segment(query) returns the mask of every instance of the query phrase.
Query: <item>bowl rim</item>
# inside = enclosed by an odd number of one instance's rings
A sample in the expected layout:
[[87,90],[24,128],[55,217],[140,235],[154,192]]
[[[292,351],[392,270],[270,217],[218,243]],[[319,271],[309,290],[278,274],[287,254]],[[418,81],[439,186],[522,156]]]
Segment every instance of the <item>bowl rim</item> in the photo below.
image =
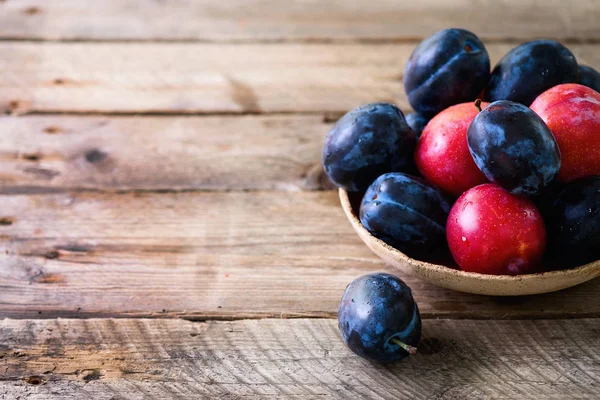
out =
[[509,282],[518,282],[522,283],[533,280],[554,280],[558,278],[566,278],[588,274],[592,274],[595,270],[600,270],[600,260],[593,261],[587,264],[572,268],[542,272],[540,273],[513,275],[494,275],[463,271],[459,269],[455,269],[444,265],[436,264],[411,258],[399,250],[372,235],[362,224],[359,219],[355,214],[351,204],[348,192],[344,188],[339,188],[338,193],[343,210],[355,230],[360,232],[371,241],[380,247],[384,248],[394,256],[416,267],[421,269],[425,272],[450,275],[456,277],[461,277],[476,280],[493,281],[506,283]]

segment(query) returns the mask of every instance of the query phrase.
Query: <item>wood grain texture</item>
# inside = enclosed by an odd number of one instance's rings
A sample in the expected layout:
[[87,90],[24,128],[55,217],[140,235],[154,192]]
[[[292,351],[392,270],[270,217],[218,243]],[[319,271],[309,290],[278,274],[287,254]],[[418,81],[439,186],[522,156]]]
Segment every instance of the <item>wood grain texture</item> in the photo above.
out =
[[[344,287],[357,276],[379,270],[395,272],[370,252],[357,236],[344,216],[334,191],[306,192],[256,191],[248,192],[124,193],[67,193],[40,195],[0,195],[0,266],[0,317],[119,316],[184,317],[192,319],[220,319],[270,317],[334,316]],[[595,280],[569,290],[539,296],[503,298],[470,295],[434,287],[414,278],[404,277],[413,290],[424,317],[483,318],[547,318],[600,316],[600,280]]]
[[84,2],[78,0],[8,0],[0,3],[0,38],[83,40],[255,41],[308,40],[402,40],[423,38],[438,30],[450,27],[461,27],[472,30],[485,39],[496,40],[511,38],[524,39],[535,37],[583,40],[600,38],[597,24],[600,14],[597,1],[591,0],[550,0],[542,2],[534,0],[481,0],[476,3],[468,0],[437,0],[405,1],[377,0],[367,3],[341,0],[315,1],[230,0],[222,2],[207,0],[172,0],[166,1],[120,0]]
[[417,355],[397,364],[380,366],[361,359],[350,352],[340,339],[335,320],[273,320],[195,323],[179,320],[117,320],[94,319],[90,320],[0,320],[1,368],[0,394],[6,398],[63,399],[85,398],[106,399],[223,398],[276,398],[457,399],[510,398],[529,399],[552,398],[592,399],[600,397],[600,319],[537,321],[472,321],[430,320],[423,325],[423,337]]
[[[24,43],[4,42],[0,44],[0,67],[3,72],[0,78],[0,110],[16,114],[31,112],[129,113],[236,113],[345,112],[363,103],[378,101],[394,101],[405,111],[409,110],[402,84],[402,74],[405,63],[414,48],[414,44],[245,44],[241,45],[189,44]],[[595,67],[600,68],[600,45],[572,45],[571,48],[580,60]],[[489,44],[488,49],[494,63],[515,45],[509,44]]]
[[291,116],[139,117],[40,116],[14,117],[0,117],[0,192],[28,191],[32,188],[72,189],[76,188],[121,190],[136,189],[152,190],[205,189],[264,189],[297,190],[331,188],[321,166],[321,150],[325,136],[333,124],[323,122],[323,117],[318,115],[295,115]]

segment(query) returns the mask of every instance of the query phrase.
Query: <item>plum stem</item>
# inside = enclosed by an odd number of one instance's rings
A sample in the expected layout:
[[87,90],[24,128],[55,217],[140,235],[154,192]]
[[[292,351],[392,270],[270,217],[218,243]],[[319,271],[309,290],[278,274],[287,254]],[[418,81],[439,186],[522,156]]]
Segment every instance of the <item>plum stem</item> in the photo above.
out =
[[400,347],[412,355],[416,354],[417,350],[417,348],[404,343],[398,339],[396,338],[392,338],[391,341],[392,342]]
[[475,108],[476,106],[480,113],[482,110],[481,106],[482,100],[478,98],[479,99],[476,99],[474,103],[475,106]]

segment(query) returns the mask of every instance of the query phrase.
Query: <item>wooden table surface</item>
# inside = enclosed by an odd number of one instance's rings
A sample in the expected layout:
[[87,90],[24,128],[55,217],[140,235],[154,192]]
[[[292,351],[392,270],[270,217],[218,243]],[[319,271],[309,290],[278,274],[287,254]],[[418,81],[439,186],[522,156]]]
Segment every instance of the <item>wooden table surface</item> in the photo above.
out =
[[334,317],[344,287],[355,277],[373,271],[394,272],[365,247],[350,227],[320,167],[320,152],[326,133],[339,115],[364,102],[393,101],[409,112],[402,85],[403,66],[417,41],[445,27],[464,27],[477,33],[486,42],[493,64],[515,44],[534,38],[553,38],[565,42],[582,62],[600,69],[600,0],[422,0],[418,1],[118,0],[1,0],[0,5],[0,185],[0,355],[0,399],[326,398],[443,399],[490,398],[600,398],[600,279],[558,293],[514,298],[477,296],[441,289],[405,275],[401,277],[411,286],[422,313],[424,334],[419,354],[401,363],[381,367],[354,356],[341,342]]

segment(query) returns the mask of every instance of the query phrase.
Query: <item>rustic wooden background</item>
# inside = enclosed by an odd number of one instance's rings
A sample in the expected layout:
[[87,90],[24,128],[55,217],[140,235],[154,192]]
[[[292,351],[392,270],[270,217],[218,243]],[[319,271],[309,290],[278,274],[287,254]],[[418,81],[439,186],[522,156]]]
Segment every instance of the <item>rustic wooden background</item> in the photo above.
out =
[[572,289],[545,295],[514,298],[484,297],[443,290],[406,276],[424,317],[424,337],[418,355],[398,365],[378,366],[354,356],[340,341],[334,317],[343,288],[356,276],[378,270],[394,272],[368,251],[353,232],[320,168],[320,150],[326,133],[339,115],[363,102],[392,101],[409,111],[402,87],[403,66],[417,41],[445,27],[464,27],[477,33],[487,44],[493,63],[517,43],[539,37],[563,40],[582,62],[600,69],[600,0],[422,0],[418,1],[117,0],[0,0],[0,169],[0,318],[0,394],[1,399],[262,398],[266,397],[463,399],[468,398],[600,398],[600,278]]

